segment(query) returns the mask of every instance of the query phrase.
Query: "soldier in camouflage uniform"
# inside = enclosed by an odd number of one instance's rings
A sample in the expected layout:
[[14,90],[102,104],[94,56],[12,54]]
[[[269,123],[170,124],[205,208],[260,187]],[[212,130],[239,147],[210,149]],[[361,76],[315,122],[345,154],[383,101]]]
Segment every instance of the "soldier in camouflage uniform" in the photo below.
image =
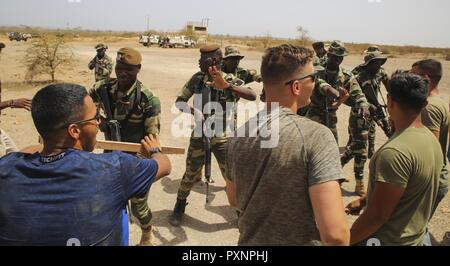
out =
[[245,57],[240,54],[239,48],[232,46],[226,46],[225,49],[225,54],[223,58],[223,62],[222,71],[227,74],[233,74],[235,78],[241,79],[246,84],[253,82],[261,82],[262,80],[261,76],[257,72],[256,70],[250,69],[245,69],[239,66],[240,61]]
[[[355,177],[357,181],[355,193],[361,196],[365,195],[365,189],[363,181],[364,169],[367,158],[372,156],[374,152],[375,130],[376,125],[380,122],[377,115],[378,97],[381,81],[388,87],[388,77],[386,73],[381,67],[388,59],[382,55],[378,48],[373,50],[371,48],[366,52],[365,63],[361,65],[353,71],[357,74],[356,78],[361,86],[366,97],[369,103],[370,113],[370,117],[362,119],[352,112],[349,121],[350,143],[346,148],[345,152],[341,157],[341,162],[343,166],[349,162],[353,157],[355,158],[354,169]],[[368,141],[371,141],[369,153],[367,147]],[[373,136],[369,137],[371,129],[373,132]],[[387,118],[384,124],[387,125]]]
[[[258,82],[258,83],[262,82],[261,74],[260,76],[255,69],[245,69],[239,66],[240,62],[244,57],[241,54],[238,48],[234,46],[226,46],[225,49],[225,54],[223,58],[222,71],[227,74],[232,74],[236,78],[242,80],[246,84],[254,82]],[[237,128],[237,112],[235,109],[234,115],[235,125],[234,130],[238,129]]]
[[[176,102],[177,108],[184,112],[194,115],[196,121],[203,121],[199,124],[204,124],[205,118],[210,111],[204,109],[207,103],[214,102],[219,103],[223,109],[223,113],[216,110],[213,116],[216,125],[223,122],[223,132],[216,129],[214,135],[211,139],[211,149],[219,165],[222,175],[228,183],[225,171],[225,148],[227,140],[226,128],[224,124],[228,124],[233,118],[232,114],[226,114],[225,109],[226,103],[234,103],[241,98],[252,101],[256,100],[256,95],[251,88],[245,88],[240,86],[245,82],[235,78],[234,75],[221,72],[222,60],[222,53],[219,46],[215,45],[209,45],[200,49],[201,55],[199,62],[200,71],[193,75],[191,79],[186,83],[177,98]],[[205,160],[204,138],[194,134],[195,129],[191,137],[186,162],[186,171],[182,179],[177,195],[177,201],[170,219],[170,223],[174,226],[180,226],[186,205],[186,200],[194,184],[200,179]],[[194,108],[188,106],[187,103],[194,94]],[[201,103],[195,102],[201,99]],[[202,108],[202,111],[195,108]]]
[[327,51],[325,47],[325,43],[323,42],[316,42],[312,44],[312,46],[315,52],[314,64],[315,66],[319,65],[320,66],[325,67],[326,64],[328,59],[327,55]]
[[[139,143],[146,136],[151,134],[156,136],[160,134],[160,124],[161,108],[159,99],[137,79],[137,75],[140,71],[142,58],[139,52],[131,48],[123,48],[118,51],[115,70],[117,79],[102,80],[96,83],[90,94],[93,99],[104,112],[105,110],[104,101],[108,101],[111,107],[113,116],[113,120],[117,120],[120,124],[120,133],[121,141],[128,142]],[[148,195],[143,198],[135,198],[131,200],[131,214],[138,219],[142,232],[140,245],[152,245],[152,228],[151,223],[152,215],[147,203]],[[110,134],[107,127],[102,123],[100,127],[105,134],[105,139],[110,140]],[[100,89],[107,88],[108,99],[102,99]]]
[[[369,143],[368,154],[368,158],[370,159],[374,153],[375,151],[375,146],[376,130],[377,124],[374,120],[371,124],[368,136]],[[376,76],[378,87],[379,87],[382,82],[386,89],[388,88],[389,84],[389,76],[382,66],[380,68]],[[366,56],[372,54],[382,54],[382,53],[378,46],[370,46],[364,53]],[[367,63],[357,66],[352,72],[355,76],[362,72],[364,69]]]
[[95,48],[97,52],[97,55],[92,59],[88,65],[88,68],[91,70],[95,69],[95,78],[96,82],[98,82],[105,79],[109,79],[112,72],[113,67],[113,63],[111,58],[107,55],[106,56],[106,51],[108,48],[106,45],[102,44],[98,44]]
[[334,135],[338,143],[337,122],[337,111],[342,102],[350,106],[354,112],[361,115],[368,114],[368,106],[367,101],[357,81],[353,75],[340,66],[344,58],[347,54],[346,48],[339,42],[335,41],[331,45],[328,51],[328,57],[326,66],[324,71],[319,72],[320,79],[316,82],[316,86],[311,97],[311,102],[307,117],[328,127]]

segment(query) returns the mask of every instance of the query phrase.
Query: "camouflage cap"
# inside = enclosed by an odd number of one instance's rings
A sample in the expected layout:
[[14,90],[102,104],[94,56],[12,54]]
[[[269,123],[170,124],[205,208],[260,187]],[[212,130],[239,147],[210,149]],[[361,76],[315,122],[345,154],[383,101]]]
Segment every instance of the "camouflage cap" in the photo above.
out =
[[334,55],[336,56],[343,57],[348,55],[347,49],[345,48],[343,43],[339,41],[333,41],[328,49],[328,54]]
[[364,67],[367,66],[371,61],[378,60],[382,61],[382,65],[386,64],[387,58],[382,52],[379,48],[378,46],[371,46],[364,52],[365,56],[364,59],[365,63],[360,66]]
[[136,66],[140,65],[142,61],[142,57],[139,51],[136,50],[132,48],[122,48],[118,50],[117,55],[117,62],[119,62],[130,65]]
[[382,65],[384,65],[387,61],[388,58],[381,54],[371,53],[367,55],[364,58],[365,63],[364,63],[360,66],[364,67],[368,65],[371,62],[375,60],[377,60],[382,61]]
[[237,57],[241,59],[242,59],[245,57],[241,55],[239,50],[238,47],[232,46],[228,46],[226,47],[225,48],[225,52],[224,59],[229,58]]
[[201,47],[200,50],[201,53],[209,53],[214,52],[218,50],[220,50],[220,46],[215,44],[210,44],[212,45],[206,45]]
[[376,53],[377,52],[381,53],[381,51],[379,47],[375,45],[371,46],[370,45],[367,49],[367,50],[364,51],[364,54],[372,53]]
[[97,51],[100,50],[106,49],[104,50],[108,49],[108,46],[104,44],[100,43],[101,44],[97,44],[95,47],[95,48]]

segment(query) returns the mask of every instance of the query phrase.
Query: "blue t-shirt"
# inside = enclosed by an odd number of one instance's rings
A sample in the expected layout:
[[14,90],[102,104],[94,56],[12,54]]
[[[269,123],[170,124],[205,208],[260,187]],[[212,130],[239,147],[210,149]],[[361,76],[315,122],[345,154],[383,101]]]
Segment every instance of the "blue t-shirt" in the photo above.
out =
[[149,190],[158,169],[156,160],[140,159],[134,156],[119,152],[115,152],[104,154],[96,154],[70,149],[60,155],[51,158],[43,157],[38,154],[28,155],[20,153],[13,153],[0,158],[0,245],[64,245],[72,243],[79,244],[83,246],[98,245],[111,245],[118,246],[123,243],[122,234],[122,211],[125,207],[128,199],[134,197],[143,197]]

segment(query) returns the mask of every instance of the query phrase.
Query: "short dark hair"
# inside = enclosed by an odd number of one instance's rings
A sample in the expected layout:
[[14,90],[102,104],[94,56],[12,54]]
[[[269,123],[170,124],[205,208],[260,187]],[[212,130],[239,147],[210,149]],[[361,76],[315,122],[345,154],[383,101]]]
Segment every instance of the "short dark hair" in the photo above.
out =
[[261,70],[261,74],[262,78],[265,83],[270,83],[286,81],[288,79],[297,71],[313,60],[314,53],[312,50],[302,46],[296,46],[285,44],[283,45],[267,49],[262,59]]
[[442,78],[443,73],[442,66],[441,62],[438,61],[434,59],[426,59],[417,62],[413,64],[413,67],[418,67],[428,75],[432,83],[437,85],[440,81]]
[[426,105],[429,92],[429,84],[425,79],[418,75],[404,71],[396,71],[389,82],[390,87],[389,92],[389,97],[400,105],[404,108],[420,113]]
[[74,84],[65,84],[54,84],[43,88],[35,95],[32,101],[32,108],[31,112],[34,123],[37,130],[42,137],[48,136],[68,123],[83,119],[85,107],[84,101],[88,91],[82,86]]

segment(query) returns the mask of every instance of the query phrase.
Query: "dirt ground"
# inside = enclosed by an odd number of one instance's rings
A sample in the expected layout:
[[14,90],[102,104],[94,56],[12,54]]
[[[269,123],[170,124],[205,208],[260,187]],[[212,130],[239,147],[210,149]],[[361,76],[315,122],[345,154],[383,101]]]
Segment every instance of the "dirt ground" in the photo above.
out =
[[[235,211],[228,206],[223,181],[217,163],[213,160],[213,177],[216,182],[211,187],[212,203],[205,205],[205,186],[199,183],[195,186],[189,198],[183,225],[177,229],[169,225],[168,218],[175,204],[177,190],[185,168],[185,156],[171,156],[173,167],[172,174],[152,186],[149,201],[153,213],[155,244],[163,245],[236,245],[238,238],[237,220]],[[143,55],[143,68],[138,78],[162,100],[162,131],[161,138],[162,144],[188,148],[189,138],[174,138],[171,133],[171,125],[178,112],[171,113],[171,109],[177,94],[185,83],[198,69],[199,52],[195,49],[163,49],[155,47],[149,48],[141,47],[135,40],[107,44],[111,47],[107,52],[113,59],[117,50],[125,46],[137,48]],[[3,82],[2,100],[25,97],[31,98],[44,84],[39,82],[32,85],[22,83],[25,73],[22,62],[27,43],[8,42],[5,38],[0,38],[7,46],[1,54],[0,75]],[[29,113],[23,110],[7,109],[2,112],[0,125],[15,141],[20,148],[36,144],[38,136]],[[95,54],[94,47],[96,43],[87,41],[71,43],[76,60],[76,66],[74,70],[65,74],[57,74],[57,80],[78,83],[89,88],[93,85],[94,74],[88,70],[87,64]],[[448,195],[441,204],[429,227],[436,244],[450,245],[450,239],[445,237],[446,232],[450,232],[450,198]],[[395,58],[389,59],[385,67],[389,74],[397,69],[409,69],[413,62],[424,58],[416,55],[416,57]],[[348,138],[347,131],[349,108],[343,107],[338,111],[339,119],[338,127],[340,139],[340,146],[344,146]],[[354,187],[352,162],[344,168],[346,176],[353,181],[344,185],[342,191],[345,204],[357,198],[352,192]],[[241,51],[246,57],[240,65],[247,68],[259,69],[262,53],[254,51]],[[445,75],[441,87],[442,96],[450,101],[450,63],[443,60]],[[350,70],[362,61],[362,56],[350,55],[344,61],[343,66]],[[131,225],[130,245],[139,243],[140,231],[136,225]],[[379,128],[377,134],[377,149],[387,140]],[[262,88],[261,84],[251,84],[259,95]],[[354,217],[348,217],[349,225],[354,221]],[[365,178],[367,182],[368,173],[366,166]]]

